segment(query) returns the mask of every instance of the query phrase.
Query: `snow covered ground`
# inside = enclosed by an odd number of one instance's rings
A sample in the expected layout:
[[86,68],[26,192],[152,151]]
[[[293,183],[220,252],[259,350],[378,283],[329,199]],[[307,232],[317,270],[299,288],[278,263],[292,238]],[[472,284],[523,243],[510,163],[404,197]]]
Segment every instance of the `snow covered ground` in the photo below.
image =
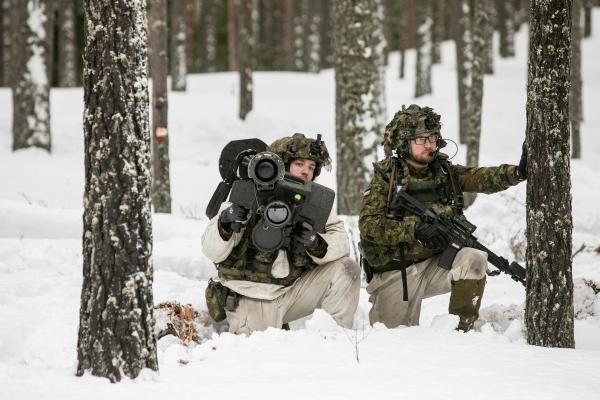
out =
[[[82,89],[52,89],[51,97],[53,154],[34,149],[11,153],[12,104],[10,90],[0,90],[0,399],[102,399],[117,396],[130,399],[201,398],[297,399],[402,398],[443,399],[597,399],[600,392],[600,297],[583,283],[583,278],[600,284],[600,255],[592,250],[600,245],[600,212],[597,207],[600,139],[594,134],[600,124],[597,96],[600,91],[600,34],[596,28],[593,37],[583,42],[584,119],[582,130],[582,160],[572,161],[573,233],[574,251],[587,245],[573,260],[576,283],[576,349],[549,349],[525,345],[522,321],[524,289],[505,276],[489,278],[477,331],[464,334],[453,331],[454,317],[447,314],[448,295],[425,301],[419,327],[391,329],[368,326],[369,302],[363,288],[353,330],[342,330],[321,310],[289,332],[273,329],[246,337],[215,333],[202,344],[183,346],[173,336],[159,340],[160,374],[144,373],[139,379],[112,386],[104,378],[74,377],[82,263],[81,248],[83,176]],[[294,132],[322,133],[331,153],[335,155],[333,70],[315,74],[289,73],[255,73],[255,108],[244,123],[238,120],[237,74],[221,73],[189,76],[187,93],[170,93],[170,126],[173,215],[154,215],[155,302],[174,300],[203,310],[205,281],[216,273],[214,267],[200,252],[199,239],[207,222],[203,211],[219,179],[217,161],[221,148],[230,140],[257,136],[266,142]],[[525,129],[527,32],[518,33],[517,58],[495,60],[495,75],[485,77],[481,153],[481,165],[518,162]],[[387,74],[388,120],[402,104],[430,105],[442,114],[443,135],[456,141],[458,118],[453,44],[443,44],[443,64],[433,68],[433,95],[414,100],[414,52],[408,52],[408,79],[397,80],[398,56],[392,53]],[[525,225],[525,183],[503,193],[481,197],[466,214],[478,227],[477,236],[494,250],[512,260],[518,255]],[[323,174],[319,182],[334,188],[335,171]],[[460,146],[454,162],[463,163],[466,148]],[[357,236],[356,219],[347,218],[347,227]],[[453,154],[451,143],[445,151]],[[600,20],[597,9],[593,20]]]

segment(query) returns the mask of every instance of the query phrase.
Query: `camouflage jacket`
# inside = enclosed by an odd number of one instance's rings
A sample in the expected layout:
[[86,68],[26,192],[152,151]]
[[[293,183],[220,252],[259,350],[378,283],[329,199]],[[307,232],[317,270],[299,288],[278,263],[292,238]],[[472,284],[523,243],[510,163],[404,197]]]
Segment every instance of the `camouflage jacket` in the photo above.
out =
[[[375,174],[368,188],[364,191],[359,223],[361,242],[365,256],[374,270],[378,272],[394,269],[391,265],[394,260],[411,260],[420,261],[439,253],[422,245],[414,238],[414,228],[419,219],[413,215],[404,214],[395,218],[389,213],[388,205],[391,200],[390,185],[393,194],[398,186],[405,186],[406,191],[439,215],[446,215],[462,211],[457,208],[449,176],[443,172],[441,162],[437,160],[425,167],[418,169],[415,165],[400,159],[395,174],[392,173],[394,163],[390,157],[378,162]],[[466,192],[492,193],[504,190],[520,182],[516,177],[516,166],[504,164],[497,167],[465,167],[448,163],[449,168],[461,190]],[[437,158],[443,160],[448,157],[441,153]],[[392,182],[394,174],[399,178]],[[408,179],[404,176],[408,170]]]
[[[282,249],[272,252],[259,251],[252,243],[251,233],[257,218],[253,214],[241,232],[228,234],[222,230],[218,222],[220,211],[209,223],[202,237],[202,245],[203,253],[216,265],[219,277],[223,285],[243,295],[256,298],[273,299],[281,286],[289,286],[305,272],[320,265],[326,264],[349,255],[348,237],[343,223],[333,210],[327,221],[324,232],[320,233],[321,244],[309,252],[288,252]],[[231,203],[225,202],[221,205],[220,212]]]

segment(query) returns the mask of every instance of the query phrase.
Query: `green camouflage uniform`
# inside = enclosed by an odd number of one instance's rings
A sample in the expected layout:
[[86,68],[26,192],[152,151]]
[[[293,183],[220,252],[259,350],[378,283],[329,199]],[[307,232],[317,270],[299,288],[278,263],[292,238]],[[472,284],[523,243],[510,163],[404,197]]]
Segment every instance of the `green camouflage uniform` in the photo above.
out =
[[[439,215],[449,215],[462,212],[462,192],[492,193],[504,190],[518,183],[516,166],[503,164],[497,167],[467,167],[451,164],[446,154],[438,153],[435,160],[425,167],[415,162],[410,155],[410,140],[420,136],[429,136],[440,132],[439,116],[427,107],[411,106],[398,112],[387,127],[384,143],[385,159],[376,164],[374,176],[369,186],[364,192],[359,224],[363,254],[375,275],[400,270],[399,265],[405,266],[421,263],[439,255],[442,250],[427,248],[415,239],[415,225],[420,222],[419,218],[406,212],[395,215],[388,207],[396,190],[404,190]],[[450,306],[451,312],[458,313],[467,331],[477,317],[485,280],[484,276],[472,282],[452,284],[454,304]],[[406,324],[418,324],[419,298],[413,319],[417,320]],[[467,312],[460,303],[476,304]],[[385,290],[386,284],[379,281],[376,291]],[[447,290],[437,288],[434,294],[440,294]],[[455,186],[451,183],[450,174],[454,177]],[[460,260],[471,260],[461,256]],[[473,296],[477,296],[477,301],[473,302]],[[407,292],[415,291],[409,287]],[[420,293],[426,293],[424,288]],[[438,274],[438,270],[431,273]]]

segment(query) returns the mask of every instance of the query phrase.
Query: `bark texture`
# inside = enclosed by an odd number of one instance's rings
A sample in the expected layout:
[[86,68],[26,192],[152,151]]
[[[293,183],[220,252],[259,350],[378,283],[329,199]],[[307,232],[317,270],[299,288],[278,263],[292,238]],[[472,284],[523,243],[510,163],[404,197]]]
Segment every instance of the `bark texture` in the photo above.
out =
[[528,66],[527,121],[528,164],[527,171],[527,240],[526,261],[527,269],[525,321],[528,344],[548,347],[574,347],[573,320],[572,243],[572,227],[568,106],[570,79],[570,43],[571,1],[557,0],[531,0],[530,5],[530,33]]
[[398,43],[400,56],[399,65],[399,78],[403,79],[405,76],[405,55],[407,35],[406,28],[406,21],[405,0],[397,0],[397,7],[398,12],[396,16],[397,21],[398,33]]
[[236,0],[238,36],[237,40],[238,48],[238,58],[240,90],[240,102],[239,115],[240,119],[244,120],[253,107],[253,83],[252,76],[253,62],[254,44],[255,40],[253,31],[252,16],[254,9],[255,2],[250,0]]
[[572,149],[572,158],[577,159],[581,158],[581,145],[580,126],[583,119],[582,110],[582,85],[581,62],[582,55],[581,50],[582,28],[581,20],[582,2],[585,0],[572,0],[572,11],[571,40],[571,81],[570,100],[569,104],[570,110]]
[[456,38],[455,36],[456,45],[457,71],[459,110],[459,138],[461,144],[465,144],[467,139],[469,124],[469,109],[472,74],[472,59],[473,59],[471,38],[472,34],[471,11],[471,4],[470,0],[455,0],[455,9],[457,17]]
[[171,41],[170,46],[170,70],[172,91],[186,91],[187,64],[186,51],[186,32],[187,34],[185,16],[186,6],[185,1],[180,0],[169,1],[170,15],[170,25],[171,29],[170,36]]
[[433,48],[432,28],[433,24],[433,12],[431,0],[422,0],[417,7],[416,18],[417,29],[416,42],[416,49],[417,55],[416,60],[415,97],[419,97],[428,94],[432,93],[431,82],[431,76]]
[[361,192],[367,181],[368,166],[373,159],[374,150],[378,142],[378,137],[383,131],[385,124],[385,109],[382,73],[383,67],[383,51],[384,43],[382,26],[381,3],[377,0],[335,0],[335,66],[336,100],[337,188],[338,213],[348,215],[358,215],[362,196]]
[[80,81],[77,70],[77,53],[75,39],[75,15],[74,2],[71,0],[60,0],[60,4],[58,8],[58,38],[57,40],[58,44],[57,48],[58,52],[58,86],[65,87],[74,87],[78,85]]
[[515,7],[513,1],[501,0],[496,0],[497,9],[498,13],[499,33],[500,38],[499,51],[500,56],[504,58],[515,56],[514,44],[515,28]]
[[153,157],[152,168],[152,201],[155,212],[164,213],[171,213],[170,174],[168,120],[168,94],[167,85],[168,67],[167,44],[167,0],[150,0],[149,7],[149,69],[152,82],[152,153]]
[[13,150],[30,147],[40,147],[50,152],[51,147],[49,93],[47,46],[47,11],[46,2],[41,0],[28,0],[11,3],[13,19],[16,23],[13,26],[14,66],[13,99]]
[[150,136],[148,126],[147,47],[146,0],[85,0],[84,101],[85,190],[84,194],[83,275],[78,343],[78,358],[77,375],[81,376],[86,372],[109,379],[113,382],[119,381],[124,375],[134,379],[143,368],[158,369],[153,310],[153,295],[152,238],[150,196]]

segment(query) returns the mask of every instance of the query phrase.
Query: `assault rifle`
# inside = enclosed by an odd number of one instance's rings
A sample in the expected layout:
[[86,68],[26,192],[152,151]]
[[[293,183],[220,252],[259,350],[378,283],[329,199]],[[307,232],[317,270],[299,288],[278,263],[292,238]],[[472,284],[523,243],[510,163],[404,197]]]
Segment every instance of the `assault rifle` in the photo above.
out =
[[448,216],[438,215],[412,196],[404,191],[398,190],[394,199],[391,205],[390,210],[396,213],[400,210],[405,210],[421,218],[421,220],[437,225],[449,243],[447,248],[443,251],[437,266],[449,270],[458,251],[465,247],[469,247],[483,251],[488,254],[488,261],[500,271],[509,275],[512,279],[525,285],[526,271],[521,265],[514,261],[510,263],[504,258],[497,255],[478,241],[476,237],[471,234],[476,230],[476,226],[470,223],[463,214]]

